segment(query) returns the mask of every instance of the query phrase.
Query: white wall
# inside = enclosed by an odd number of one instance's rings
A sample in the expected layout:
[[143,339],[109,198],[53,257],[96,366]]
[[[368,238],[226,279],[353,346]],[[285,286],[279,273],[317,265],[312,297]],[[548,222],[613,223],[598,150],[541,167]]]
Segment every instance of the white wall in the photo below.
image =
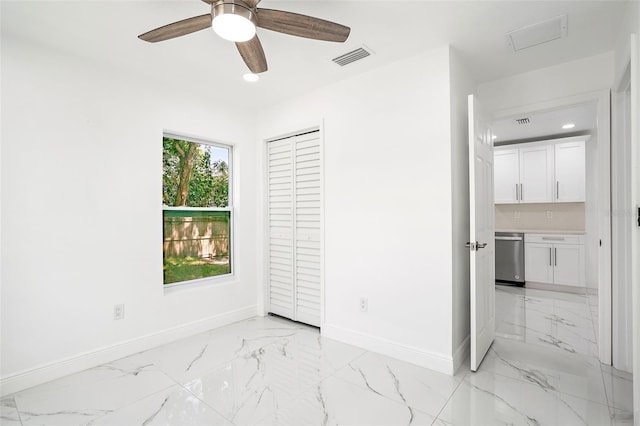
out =
[[453,256],[453,293],[452,298],[453,304],[452,349],[454,353],[454,361],[456,369],[464,361],[469,352],[468,338],[470,329],[470,307],[469,303],[470,291],[469,249],[464,246],[470,237],[469,182],[468,99],[468,95],[475,92],[475,84],[453,49],[450,58],[450,68],[451,124],[452,186]]
[[[247,125],[239,110],[163,86],[154,86],[142,80],[68,56],[2,37],[2,307],[1,374],[4,393],[143,349],[191,333],[256,314],[255,240],[257,217],[254,140],[253,125]],[[234,144],[235,187],[236,277],[225,282],[164,293],[162,284],[161,145],[163,129]],[[113,321],[113,304],[125,303],[125,320]]]
[[608,52],[602,54],[531,71],[478,85],[478,96],[483,102],[487,110],[493,112],[520,107],[595,91],[610,88],[613,80],[613,52]]
[[[264,140],[314,125],[324,124],[325,215],[325,322],[322,328],[323,334],[438,370],[452,371],[452,186],[449,87],[449,48],[443,47],[357,76],[267,108],[258,113],[257,130],[260,151],[264,152]],[[368,297],[368,313],[359,312],[359,297]]]
[[624,21],[620,23],[618,38],[614,50],[614,78],[617,85],[623,74],[629,61],[630,37],[631,33],[640,34],[640,3],[636,1],[630,1],[629,6],[628,13],[625,14]]

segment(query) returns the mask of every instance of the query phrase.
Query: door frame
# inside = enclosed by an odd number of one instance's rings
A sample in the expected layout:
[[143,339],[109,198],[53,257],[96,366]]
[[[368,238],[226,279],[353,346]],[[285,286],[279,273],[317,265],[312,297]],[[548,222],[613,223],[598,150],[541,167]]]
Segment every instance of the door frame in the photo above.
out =
[[[628,56],[624,70],[612,92],[612,161],[612,260],[621,255],[626,255],[626,247],[631,252],[631,246],[632,233],[626,234],[629,230],[626,226],[631,225],[630,216],[634,214],[631,205],[632,197],[631,178],[632,157],[631,122],[627,122],[631,116],[631,62]],[[612,262],[612,349],[612,366],[631,373],[633,360],[627,356],[629,351],[633,354],[633,343],[625,332],[625,325],[632,326],[632,310],[633,299],[631,294],[632,286],[628,288],[621,288],[618,277],[626,271],[618,270],[618,262]],[[615,236],[619,229],[618,226],[623,226],[622,230],[625,231],[625,237],[619,241]],[[628,281],[631,285],[631,270],[634,266],[629,252],[629,271]],[[624,306],[620,306],[620,301],[626,299],[631,303],[631,312]],[[619,145],[623,150],[622,156],[614,148]],[[618,161],[625,158],[630,161],[626,164],[619,164]],[[629,183],[628,194],[623,191],[625,183]],[[617,174],[621,169],[625,174],[619,178]],[[627,130],[625,124],[629,124],[629,135],[625,134]],[[619,296],[623,291],[623,297]]]
[[[598,174],[597,178],[598,192],[597,220],[599,231],[599,237],[602,241],[602,245],[599,250],[598,257],[602,262],[603,268],[598,270],[599,320],[598,328],[599,356],[600,362],[611,365],[612,319],[611,303],[612,299],[611,274],[612,269],[611,254],[611,167],[610,163],[611,143],[611,121],[610,117],[611,105],[611,99],[610,90],[600,90],[512,108],[496,111],[493,115],[493,120],[545,110],[558,109],[578,104],[593,102],[597,103],[598,143]],[[609,200],[608,205],[602,206],[602,200]]]
[[260,165],[262,169],[260,175],[260,190],[263,202],[259,204],[262,232],[258,235],[263,239],[257,250],[259,269],[258,267],[257,312],[258,316],[266,316],[270,310],[270,303],[268,274],[269,268],[269,210],[268,205],[269,201],[268,190],[268,143],[274,141],[314,131],[319,131],[320,149],[320,271],[320,330],[324,327],[326,319],[325,312],[325,193],[325,154],[324,119],[298,126],[287,126],[287,128],[298,128],[294,131],[288,130],[266,138],[262,138],[259,144]]
[[[638,37],[635,33],[630,35],[630,67],[631,89],[631,128],[632,182],[635,182],[635,189],[632,184],[631,202],[633,207],[638,210],[636,219],[640,221],[640,184],[637,182],[640,178],[640,126],[637,119],[633,119],[640,111],[640,65]],[[633,261],[631,277],[632,286],[633,352],[633,369],[635,373],[633,377],[633,405],[636,422],[640,419],[640,373],[640,328],[640,265]],[[632,238],[632,256],[640,254],[640,223],[634,229],[634,234]]]

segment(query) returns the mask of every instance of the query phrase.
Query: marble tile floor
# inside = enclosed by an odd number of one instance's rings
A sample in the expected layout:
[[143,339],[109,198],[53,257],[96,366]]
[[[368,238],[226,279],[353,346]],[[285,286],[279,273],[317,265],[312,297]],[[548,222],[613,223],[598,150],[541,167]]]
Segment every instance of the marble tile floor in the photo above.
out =
[[455,376],[449,376],[322,337],[316,329],[275,317],[258,317],[194,336],[22,391],[0,399],[0,425],[95,425],[118,426],[141,425],[523,425],[631,425],[631,375],[599,364],[591,308],[594,304],[592,297],[499,286],[496,292],[496,326],[498,336],[478,372],[470,373],[467,362]]

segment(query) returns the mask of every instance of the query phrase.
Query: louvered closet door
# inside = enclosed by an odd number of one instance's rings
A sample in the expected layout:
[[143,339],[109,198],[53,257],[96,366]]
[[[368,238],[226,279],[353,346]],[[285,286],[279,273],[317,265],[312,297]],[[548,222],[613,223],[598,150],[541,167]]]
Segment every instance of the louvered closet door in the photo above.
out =
[[318,132],[295,137],[295,196],[294,200],[295,220],[295,249],[296,309],[296,320],[318,326],[320,325],[320,212],[321,183],[320,149]]
[[[321,273],[320,242],[321,230],[321,165],[319,132],[314,132],[269,143],[269,222],[270,232],[269,285],[270,311],[308,324],[319,326],[321,299],[320,293]],[[285,200],[289,202],[285,208]]]
[[290,318],[294,317],[294,276],[293,257],[294,253],[293,240],[293,169],[292,142],[288,139],[268,143],[268,190],[269,228],[269,272],[268,276],[270,312]]

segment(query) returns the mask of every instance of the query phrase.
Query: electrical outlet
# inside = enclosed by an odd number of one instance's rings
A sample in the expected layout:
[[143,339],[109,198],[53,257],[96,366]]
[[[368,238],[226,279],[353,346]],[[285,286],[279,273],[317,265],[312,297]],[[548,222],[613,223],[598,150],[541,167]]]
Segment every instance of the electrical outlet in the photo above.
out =
[[118,305],[114,305],[113,314],[113,319],[116,320],[120,320],[124,318],[124,304],[116,304]]
[[367,312],[368,310],[368,299],[366,298],[360,298],[360,311],[363,312]]
[[552,219],[553,216],[553,212],[551,210],[547,210],[546,212],[547,216],[548,219]]

